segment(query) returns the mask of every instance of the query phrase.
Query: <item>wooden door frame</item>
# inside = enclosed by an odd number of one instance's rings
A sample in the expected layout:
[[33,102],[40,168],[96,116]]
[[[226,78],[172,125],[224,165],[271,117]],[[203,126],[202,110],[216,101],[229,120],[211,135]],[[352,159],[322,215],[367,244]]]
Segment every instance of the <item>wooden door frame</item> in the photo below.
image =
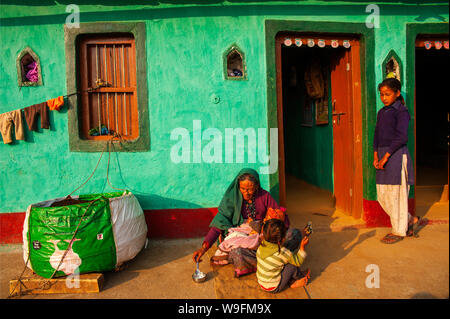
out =
[[[281,84],[281,74],[277,69],[277,65],[281,66],[281,55],[277,54],[277,50],[281,51],[281,46],[276,46],[276,37],[279,32],[303,33],[341,36],[359,37],[360,73],[360,92],[359,105],[370,105],[369,101],[375,101],[375,90],[366,89],[375,87],[375,82],[374,70],[369,67],[374,64],[374,30],[369,28],[363,23],[316,22],[308,21],[266,20],[266,54],[267,76],[267,104],[268,127],[273,128],[278,126],[278,164],[279,170],[275,173],[270,175],[269,180],[271,193],[282,205],[286,204],[284,149],[282,97],[278,90],[277,82]],[[371,163],[373,155],[370,149],[373,133],[368,132],[367,128],[374,124],[376,119],[376,105],[370,108],[364,107],[359,107],[359,122],[356,126],[360,131],[360,152],[354,152],[354,162],[361,172],[356,179],[361,185],[359,194],[353,196],[354,218],[360,218],[363,208],[363,198],[369,192],[371,187],[370,183],[363,184],[363,180],[374,180],[374,173],[369,168],[367,163]],[[329,30],[333,30],[332,34]]]
[[406,67],[405,71],[406,85],[406,95],[405,100],[410,113],[412,122],[410,125],[408,135],[408,147],[413,158],[412,159],[414,167],[414,184],[410,192],[409,197],[414,199],[414,203],[416,199],[415,192],[417,180],[416,159],[416,122],[415,118],[416,110],[416,88],[415,75],[416,71],[415,67],[416,59],[416,40],[418,36],[429,35],[446,35],[448,38],[449,32],[449,23],[406,23]]

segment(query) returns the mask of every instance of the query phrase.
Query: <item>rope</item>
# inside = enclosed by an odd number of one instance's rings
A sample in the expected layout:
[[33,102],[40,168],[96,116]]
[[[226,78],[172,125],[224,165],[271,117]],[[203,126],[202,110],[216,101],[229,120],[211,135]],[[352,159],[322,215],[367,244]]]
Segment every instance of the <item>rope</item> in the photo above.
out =
[[25,285],[21,280],[23,275],[27,268],[27,266],[29,259],[30,255],[30,251],[28,249],[28,254],[26,264],[25,262],[25,266],[21,274],[17,280],[17,281],[16,285],[15,285],[13,290],[11,291],[10,292],[7,298],[8,299],[14,296],[16,294],[13,294],[15,291],[18,285],[21,284],[21,286],[19,286],[19,292],[18,294],[19,296],[22,295],[22,291],[21,289],[22,285],[26,288],[27,288]]
[[69,97],[73,95],[80,94],[83,92],[91,92],[97,90],[99,88],[109,86],[104,84],[106,83],[101,83],[94,87],[83,90],[77,91],[73,93],[68,94],[63,96],[63,98],[65,98]]
[[62,257],[57,267],[53,273],[47,281],[44,281],[41,285],[41,289],[44,290],[49,289],[51,286],[50,281],[54,276],[58,270],[67,254],[72,247],[73,242],[83,219],[85,215],[89,210],[91,208],[92,204],[101,199],[101,198],[106,199],[104,196],[100,196],[102,197],[96,199],[92,201],[91,202],[81,217],[80,220],[70,241],[68,247]]
[[[50,278],[40,284],[40,290],[48,290],[51,286],[50,280],[52,279],[58,270],[67,254],[71,248],[76,235],[83,219],[85,215],[89,210],[93,203],[101,199],[101,198],[106,199],[103,195],[95,200],[91,201],[89,205],[81,217],[79,222],[71,239],[68,247],[62,257],[57,267],[53,273]],[[28,249],[27,262],[26,260],[24,268],[22,271],[13,290],[9,294],[7,298],[8,299],[16,295],[20,296],[30,291],[22,281],[22,278],[27,268],[28,263],[30,258],[30,249]],[[112,144],[113,139],[118,137],[120,141],[124,141],[120,135],[116,133],[107,143],[105,149],[109,150],[108,151],[108,159],[106,176],[107,182],[113,189],[126,191],[126,189],[120,189],[113,186],[112,185],[109,180],[109,173],[110,159],[111,151],[109,145],[111,145],[114,149],[113,142]],[[70,198],[73,193],[84,186],[92,177],[97,169],[102,158],[103,154],[105,150],[103,150],[97,163],[93,171],[86,181],[70,193],[66,198]],[[20,284],[18,293],[14,293],[17,287]],[[27,289],[23,292],[22,291],[22,286]]]
[[107,168],[107,172],[106,177],[108,185],[114,189],[124,191],[125,193],[126,189],[121,189],[113,187],[109,180],[109,172],[110,158],[111,152],[109,148],[109,146],[110,142],[112,147],[113,146],[112,141],[110,141],[107,143],[108,149],[108,159]]
[[[91,201],[89,205],[81,217],[79,222],[72,237],[70,242],[57,267],[51,276],[45,281],[40,284],[40,290],[46,290],[51,288],[51,284],[50,281],[54,276],[63,262],[64,259],[71,248],[79,228],[84,217],[91,207],[93,203],[101,199],[107,199],[103,196]],[[27,288],[25,284],[21,280],[24,273],[27,268],[28,263],[30,258],[30,249],[28,249],[28,254],[26,263],[24,268],[14,288],[10,293],[7,298],[8,299],[16,295],[21,296],[32,289],[28,289],[23,293],[19,285],[19,292],[14,294],[13,294],[17,288],[17,285],[20,284]]]
[[91,178],[94,174],[100,162],[104,152],[103,150],[102,152],[96,166],[91,174],[87,180],[77,188],[70,193],[66,198],[70,198],[73,193],[85,185]]
[[[109,170],[111,151],[109,145],[110,147],[110,143],[113,148],[113,139],[118,137],[120,141],[124,141],[121,136],[120,134],[116,133],[111,137],[111,139],[107,141],[105,148],[108,152],[107,174],[106,176],[107,182],[113,189],[126,191],[126,189],[122,189],[116,188],[110,183],[109,178]],[[103,150],[98,161],[96,166],[91,174],[88,179],[77,188],[70,193],[66,198],[70,198],[71,195],[76,191],[81,188],[91,179],[95,172],[100,162],[102,157],[105,150]]]

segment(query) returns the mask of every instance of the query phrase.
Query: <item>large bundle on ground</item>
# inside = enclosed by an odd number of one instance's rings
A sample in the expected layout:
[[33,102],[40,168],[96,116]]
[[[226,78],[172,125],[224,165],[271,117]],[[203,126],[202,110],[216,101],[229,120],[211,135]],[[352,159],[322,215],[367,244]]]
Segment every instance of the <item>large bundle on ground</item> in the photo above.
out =
[[100,272],[114,269],[123,263],[135,257],[144,246],[147,235],[147,227],[143,211],[134,195],[129,192],[115,192],[110,193],[82,195],[69,198],[59,198],[30,205],[27,209],[23,232],[23,247],[24,259],[28,267],[41,276],[47,278],[91,272]]

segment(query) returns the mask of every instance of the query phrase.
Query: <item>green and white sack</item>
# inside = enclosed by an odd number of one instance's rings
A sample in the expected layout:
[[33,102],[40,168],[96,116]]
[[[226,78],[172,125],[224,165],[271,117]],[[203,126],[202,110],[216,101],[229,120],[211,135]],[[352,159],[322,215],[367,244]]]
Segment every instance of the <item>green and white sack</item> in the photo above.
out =
[[[91,272],[99,272],[111,270],[119,266],[124,262],[132,259],[140,252],[146,242],[147,234],[147,227],[143,211],[134,195],[130,192],[115,192],[110,193],[82,195],[71,197],[76,203],[65,206],[57,204],[67,202],[65,198],[59,198],[30,205],[27,210],[23,230],[23,256],[27,266],[40,276],[47,278]],[[77,232],[71,247],[68,246],[78,226]],[[60,264],[62,258],[67,249],[66,255]]]

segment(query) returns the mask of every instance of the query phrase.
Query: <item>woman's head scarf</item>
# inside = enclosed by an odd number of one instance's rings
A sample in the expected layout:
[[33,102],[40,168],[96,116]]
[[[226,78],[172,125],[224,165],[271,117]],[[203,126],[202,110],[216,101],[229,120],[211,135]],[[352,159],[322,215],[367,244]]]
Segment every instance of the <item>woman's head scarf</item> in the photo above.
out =
[[243,223],[244,220],[241,214],[241,210],[243,199],[242,195],[239,188],[239,177],[245,174],[249,174],[253,176],[256,180],[259,186],[260,183],[259,175],[254,169],[248,168],[243,168],[237,175],[231,183],[227,189],[221,201],[218,209],[218,213],[213,219],[209,227],[215,227],[224,231],[227,232],[229,228],[236,227]]

